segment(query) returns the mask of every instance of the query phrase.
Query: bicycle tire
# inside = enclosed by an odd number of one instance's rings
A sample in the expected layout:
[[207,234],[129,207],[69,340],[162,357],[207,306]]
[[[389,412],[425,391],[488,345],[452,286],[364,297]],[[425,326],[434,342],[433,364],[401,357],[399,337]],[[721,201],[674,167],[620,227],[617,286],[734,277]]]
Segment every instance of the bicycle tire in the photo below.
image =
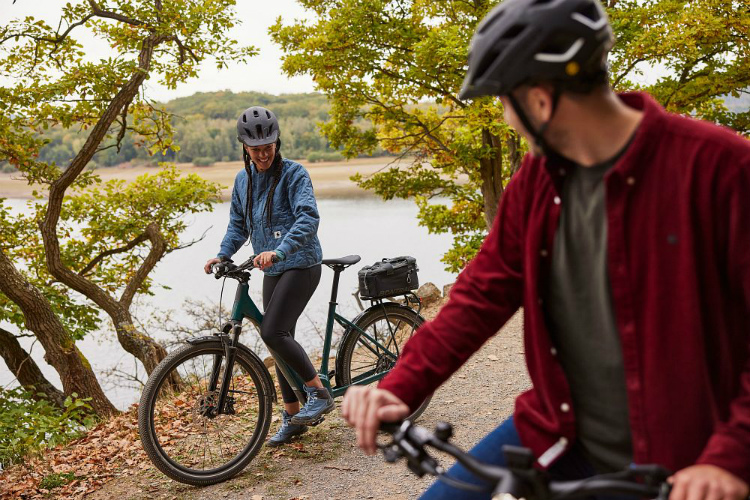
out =
[[[395,350],[399,357],[404,344],[426,320],[411,308],[394,303],[384,303],[373,306],[360,315],[353,324],[370,335],[391,351]],[[349,327],[342,338],[336,362],[336,370],[337,384],[342,387],[357,383],[357,379],[374,373],[388,372],[396,362],[392,357],[384,353],[378,353],[379,350],[356,329]],[[406,419],[413,421],[417,419],[425,410],[430,403],[431,395]],[[383,329],[377,330],[378,323],[382,326],[391,325],[396,328]]]
[[[173,480],[190,485],[201,486],[222,482],[242,471],[257,454],[265,441],[271,423],[273,400],[275,393],[268,370],[252,352],[241,346],[237,349],[230,388],[232,413],[211,416],[204,414],[215,406],[218,389],[210,392],[205,381],[212,368],[205,366],[218,358],[221,365],[220,372],[225,370],[224,347],[219,339],[209,339],[196,344],[185,345],[167,356],[153,371],[143,391],[138,411],[139,433],[144,449],[152,463],[162,472]],[[206,447],[202,454],[203,467],[197,468],[196,458],[189,453],[196,445],[189,442],[196,437],[209,447],[209,466],[206,467]],[[218,453],[210,449],[215,443],[218,436]],[[211,427],[219,429],[216,435],[208,435]]]

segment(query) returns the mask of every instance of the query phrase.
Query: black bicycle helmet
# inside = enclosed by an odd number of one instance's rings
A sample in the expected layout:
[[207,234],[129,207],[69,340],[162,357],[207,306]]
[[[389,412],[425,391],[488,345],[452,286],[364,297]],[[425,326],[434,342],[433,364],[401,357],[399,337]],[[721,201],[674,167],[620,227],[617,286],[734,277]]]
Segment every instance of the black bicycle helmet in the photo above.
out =
[[585,88],[593,82],[606,82],[606,56],[613,43],[613,35],[600,0],[505,0],[488,14],[479,25],[470,45],[469,66],[459,97],[464,99],[487,95],[505,95],[522,84],[549,81],[568,89]]
[[274,113],[267,109],[259,106],[253,106],[244,111],[238,119],[237,126],[238,140],[242,143],[251,147],[264,145],[277,142],[280,133],[278,121]]

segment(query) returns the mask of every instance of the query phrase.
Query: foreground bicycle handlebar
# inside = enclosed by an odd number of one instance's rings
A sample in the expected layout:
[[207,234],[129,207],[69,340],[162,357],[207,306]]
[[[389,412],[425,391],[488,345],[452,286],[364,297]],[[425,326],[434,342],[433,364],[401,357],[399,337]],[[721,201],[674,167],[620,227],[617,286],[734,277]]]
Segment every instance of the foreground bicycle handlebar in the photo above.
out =
[[[552,481],[545,472],[534,468],[534,457],[529,449],[512,446],[502,447],[508,467],[501,467],[483,463],[449,442],[453,434],[452,425],[440,421],[432,432],[409,421],[394,424],[382,423],[380,429],[392,435],[392,442],[381,447],[387,462],[393,462],[405,457],[409,469],[420,477],[429,474],[457,488],[469,491],[492,491],[492,499],[523,498],[527,500],[559,500],[603,494],[614,495],[631,495],[644,498],[668,499],[670,488],[666,481],[671,474],[668,470],[656,465],[633,466],[621,472],[594,476],[582,480],[566,481]],[[427,446],[448,453],[475,475],[488,483],[488,487],[484,488],[451,478],[428,451]]]

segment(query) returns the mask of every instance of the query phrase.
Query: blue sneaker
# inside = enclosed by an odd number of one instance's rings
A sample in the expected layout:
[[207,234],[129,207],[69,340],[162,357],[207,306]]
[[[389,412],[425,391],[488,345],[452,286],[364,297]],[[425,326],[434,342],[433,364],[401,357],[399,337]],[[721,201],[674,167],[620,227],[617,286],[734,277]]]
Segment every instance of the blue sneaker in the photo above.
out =
[[327,389],[313,387],[303,386],[307,396],[307,401],[300,411],[292,417],[291,424],[316,425],[321,420],[323,415],[330,412],[335,408],[335,404],[333,398]]
[[271,437],[267,443],[270,446],[275,447],[290,442],[293,437],[300,435],[306,432],[308,428],[306,425],[298,425],[291,423],[293,416],[289,415],[285,410],[282,410],[282,425],[275,435]]

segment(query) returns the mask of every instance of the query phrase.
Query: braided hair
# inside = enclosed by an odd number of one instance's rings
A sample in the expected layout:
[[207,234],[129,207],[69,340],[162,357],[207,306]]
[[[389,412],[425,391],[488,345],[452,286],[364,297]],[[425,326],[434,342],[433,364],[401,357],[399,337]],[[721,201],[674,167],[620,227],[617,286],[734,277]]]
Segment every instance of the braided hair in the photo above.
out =
[[[266,215],[267,227],[271,226],[272,211],[274,194],[282,173],[282,158],[280,152],[280,139],[276,140],[276,152],[271,166],[268,173],[273,176],[266,200],[264,212]],[[248,176],[248,182],[246,202],[246,220],[250,220],[250,231],[253,232],[252,206],[253,208],[252,197],[252,173],[250,156],[243,145],[242,149],[244,166]]]

